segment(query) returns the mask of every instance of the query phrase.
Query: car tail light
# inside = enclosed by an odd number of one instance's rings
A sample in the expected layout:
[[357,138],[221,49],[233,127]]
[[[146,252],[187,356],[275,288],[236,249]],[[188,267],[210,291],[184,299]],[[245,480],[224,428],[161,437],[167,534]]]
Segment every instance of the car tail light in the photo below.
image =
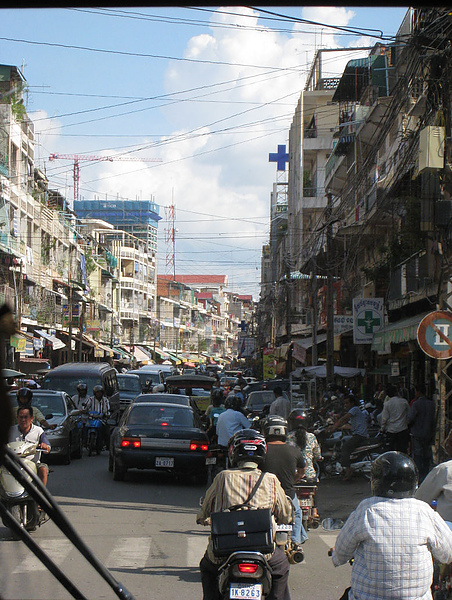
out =
[[124,448],[140,448],[141,446],[141,440],[138,438],[123,438],[121,441],[121,447]]
[[204,441],[191,441],[190,446],[190,450],[193,451],[197,451],[208,452],[209,448],[208,444]]

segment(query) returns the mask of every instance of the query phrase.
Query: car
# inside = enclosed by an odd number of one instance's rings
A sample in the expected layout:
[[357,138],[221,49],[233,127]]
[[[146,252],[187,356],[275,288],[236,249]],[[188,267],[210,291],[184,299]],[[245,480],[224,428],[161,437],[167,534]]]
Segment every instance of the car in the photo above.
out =
[[[274,392],[271,390],[260,390],[258,391],[254,391],[249,394],[246,400],[245,406],[245,410],[255,415],[260,415],[263,411],[265,406],[270,406],[272,402],[276,399]],[[283,392],[283,397],[288,397],[287,393]]]
[[126,373],[136,375],[139,377],[142,391],[146,390],[149,386],[152,390],[152,387],[157,385],[164,384],[164,380],[162,372],[159,370],[154,371],[143,368],[130,370]]
[[244,388],[244,393],[248,394],[254,391],[267,390],[272,390],[276,387],[280,387],[284,392],[285,390],[288,394],[290,390],[290,380],[286,379],[278,378],[280,379],[275,379],[259,381],[255,381],[247,384]]
[[148,394],[144,393],[139,395],[134,399],[134,403],[151,402],[166,402],[175,404],[179,404],[187,406],[190,406],[190,397],[185,395],[178,394],[156,393]]
[[164,382],[168,376],[176,375],[178,374],[178,370],[175,366],[171,365],[161,364],[154,364],[152,365],[146,365],[141,367],[140,370],[148,372],[153,372],[157,371],[161,372]]
[[127,373],[118,373],[117,378],[119,390],[120,406],[122,412],[140,393],[141,395],[142,389],[140,379],[138,375]]
[[[50,425],[56,425],[56,429],[46,429],[45,432],[49,440],[51,447],[50,454],[42,456],[44,463],[48,460],[69,464],[72,458],[81,458],[83,447],[81,429],[79,425],[81,421],[81,413],[76,406],[68,394],[62,391],[44,390],[33,390],[32,406],[37,407]],[[16,392],[10,392],[11,403],[17,404]]]
[[204,412],[209,405],[211,400],[211,390],[215,383],[215,379],[207,375],[184,375],[180,375],[167,377],[166,382],[167,391],[170,392],[177,390],[186,395],[191,397],[194,404],[200,414]]
[[200,420],[197,414],[191,407],[173,403],[157,402],[134,402],[125,410],[119,424],[111,431],[108,469],[112,472],[114,481],[123,481],[129,469],[142,469],[195,476],[199,482],[205,483],[207,476],[206,460],[209,453],[209,441],[207,435],[202,429]]

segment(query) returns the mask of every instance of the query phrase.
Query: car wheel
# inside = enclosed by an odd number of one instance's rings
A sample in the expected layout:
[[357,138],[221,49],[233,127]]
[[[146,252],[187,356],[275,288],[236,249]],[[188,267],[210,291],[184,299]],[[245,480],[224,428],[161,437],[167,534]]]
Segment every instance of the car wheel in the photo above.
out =
[[120,462],[117,457],[113,457],[113,477],[114,481],[124,481],[126,472],[126,469]]

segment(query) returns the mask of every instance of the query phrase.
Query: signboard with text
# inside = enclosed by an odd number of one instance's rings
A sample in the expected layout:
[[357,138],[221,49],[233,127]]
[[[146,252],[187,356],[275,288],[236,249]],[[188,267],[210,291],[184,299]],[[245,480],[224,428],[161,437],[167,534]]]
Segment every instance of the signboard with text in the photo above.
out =
[[354,344],[372,344],[373,334],[383,328],[384,324],[384,304],[382,298],[353,298],[353,340]]

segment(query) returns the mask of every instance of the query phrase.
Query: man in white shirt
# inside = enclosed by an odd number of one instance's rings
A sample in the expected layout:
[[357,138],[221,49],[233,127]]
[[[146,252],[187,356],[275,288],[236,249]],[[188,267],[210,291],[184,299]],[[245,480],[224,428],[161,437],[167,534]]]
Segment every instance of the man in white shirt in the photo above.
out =
[[47,485],[48,473],[48,466],[40,461],[41,450],[48,454],[51,449],[50,443],[42,427],[38,426],[33,423],[33,408],[29,405],[23,407],[19,407],[17,411],[17,425],[13,425],[10,430],[9,435],[9,442],[18,441],[25,441],[37,444],[39,449],[34,455],[29,457],[37,466],[37,473],[44,485]]
[[283,396],[283,392],[281,387],[277,386],[273,390],[275,397],[275,399],[270,406],[269,415],[277,415],[282,417],[287,421],[291,410],[291,404],[288,398]]
[[374,461],[371,471],[371,482],[373,497],[363,500],[351,514],[337,537],[332,559],[335,566],[344,564],[354,557],[351,580],[351,587],[348,592],[347,600],[428,600],[432,598],[433,564],[432,555],[439,563],[452,563],[452,532],[442,518],[425,503],[413,498],[417,487],[418,475],[417,469],[412,459],[399,452],[390,451],[381,455]]
[[381,430],[387,434],[389,446],[391,450],[403,452],[407,455],[409,445],[410,437],[408,425],[408,418],[409,404],[406,399],[398,395],[396,386],[389,384],[386,387],[386,392],[389,398],[385,402],[383,407],[381,423]]
[[452,459],[442,463],[433,468],[422,482],[415,494],[415,498],[424,501],[430,505],[434,499],[437,501],[437,511],[445,521],[452,523]]
[[226,410],[219,415],[217,420],[216,431],[219,446],[227,447],[230,439],[235,433],[241,429],[248,429],[252,426],[249,421],[241,411],[241,406],[242,402],[239,397],[226,398],[225,406]]

